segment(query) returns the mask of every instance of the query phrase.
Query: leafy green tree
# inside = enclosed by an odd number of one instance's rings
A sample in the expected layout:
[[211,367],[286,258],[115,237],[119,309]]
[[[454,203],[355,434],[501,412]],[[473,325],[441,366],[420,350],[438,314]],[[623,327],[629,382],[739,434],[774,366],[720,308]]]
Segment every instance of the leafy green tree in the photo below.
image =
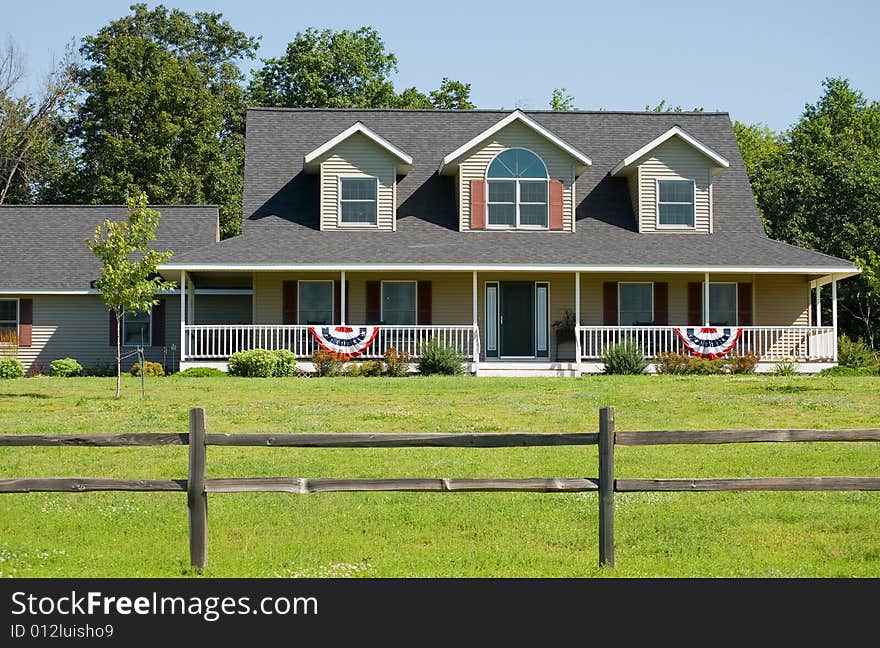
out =
[[62,190],[71,201],[94,203],[120,203],[129,195],[146,192],[158,203],[215,203],[220,205],[221,231],[225,237],[240,231],[245,103],[242,74],[235,61],[254,56],[258,41],[235,29],[218,13],[198,12],[192,15],[160,5],[151,10],[144,4],[134,4],[130,15],[117,19],[83,40],[78,79],[85,97],[73,119],[72,138],[81,153],[75,173],[71,174]]
[[770,215],[776,214],[780,208],[783,167],[783,161],[786,150],[786,144],[782,135],[771,130],[764,124],[747,125],[735,120],[733,126],[747,173],[766,229],[773,236],[773,227]]
[[569,111],[576,110],[576,107],[574,103],[575,100],[573,96],[567,92],[567,88],[553,88],[550,104],[551,109],[555,111]]
[[443,77],[439,89],[430,92],[430,102],[434,109],[473,109],[477,107],[470,100],[471,84],[449,79],[448,77]]
[[683,108],[679,105],[672,106],[671,104],[667,104],[667,100],[665,98],[652,107],[649,103],[645,105],[645,111],[650,112],[704,112],[704,107],[696,107],[689,111]]
[[115,398],[121,398],[121,325],[124,314],[146,312],[157,303],[155,292],[174,288],[174,283],[164,281],[157,273],[158,265],[170,259],[172,251],[161,252],[150,248],[150,243],[156,239],[155,232],[161,217],[159,212],[148,207],[146,194],[142,193],[136,198],[127,198],[128,221],[115,221],[105,220],[102,226],[97,227],[92,238],[86,240],[86,244],[102,263],[100,278],[94,283],[108,309],[116,315],[116,356],[117,374]]

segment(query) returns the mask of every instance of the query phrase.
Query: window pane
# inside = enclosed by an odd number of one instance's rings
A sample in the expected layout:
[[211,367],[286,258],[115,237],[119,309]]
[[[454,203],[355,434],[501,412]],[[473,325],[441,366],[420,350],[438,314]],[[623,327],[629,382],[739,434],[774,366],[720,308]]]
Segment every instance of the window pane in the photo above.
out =
[[690,181],[659,181],[660,202],[693,202],[693,183]]
[[331,324],[332,318],[333,283],[329,281],[325,282],[316,282],[300,281],[299,285],[298,314],[298,323],[311,325],[318,324]]
[[693,226],[694,222],[694,210],[693,205],[665,204],[659,204],[659,220],[661,225],[682,225]]
[[382,287],[383,310],[382,315],[383,322],[387,324],[408,325],[416,325],[416,284],[412,282],[383,282]]
[[709,296],[710,323],[714,325],[723,326],[735,326],[737,322],[737,307],[736,284],[714,284],[710,283]]
[[490,203],[488,207],[488,224],[493,225],[506,225],[515,226],[516,222],[515,213],[515,205],[511,204],[492,204]]
[[543,163],[539,157],[532,152],[522,149],[508,149],[497,156],[490,165],[487,176],[491,178],[546,178],[547,174]]
[[520,205],[520,224],[522,225],[547,227],[548,212],[546,204],[542,205]]
[[372,224],[376,222],[376,202],[345,202],[343,201],[341,205],[341,212],[342,222],[347,223],[368,223]]
[[376,200],[376,188],[377,182],[375,178],[342,178],[342,200]]
[[17,302],[8,300],[0,301],[0,323],[16,322],[17,318]]
[[619,288],[619,316],[619,324],[625,326],[641,324],[646,326],[653,321],[652,296],[652,285],[648,283],[638,284],[620,283]]
[[151,319],[149,313],[144,313],[130,314],[126,313],[124,316],[123,327],[123,344],[128,346],[151,345]]
[[532,203],[547,203],[547,192],[548,186],[546,182],[540,181],[520,181],[520,198],[521,202]]
[[503,181],[488,181],[489,197],[489,202],[506,202],[511,203],[515,202],[515,182],[511,181],[507,182]]

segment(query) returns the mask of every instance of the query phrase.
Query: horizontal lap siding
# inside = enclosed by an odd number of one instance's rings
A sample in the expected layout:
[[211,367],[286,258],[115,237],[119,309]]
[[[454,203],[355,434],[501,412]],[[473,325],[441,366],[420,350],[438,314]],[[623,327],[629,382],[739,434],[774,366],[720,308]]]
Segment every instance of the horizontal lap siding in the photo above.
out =
[[[33,298],[33,346],[20,348],[19,356],[26,368],[30,369],[34,362],[39,362],[44,371],[48,372],[51,361],[66,357],[72,357],[85,366],[101,363],[115,363],[115,347],[109,344],[109,318],[107,310],[99,296],[93,295],[76,296],[72,295],[22,295],[22,298]],[[179,320],[179,296],[167,296],[166,301],[166,319],[165,342],[168,349],[167,357],[163,352],[163,347],[150,347],[145,350],[146,360],[162,363],[164,358],[171,366],[171,345],[179,346],[180,335]],[[130,358],[123,361],[123,369],[129,368],[136,359]],[[179,348],[175,353],[175,360],[179,359]],[[132,349],[123,346],[123,353]]]
[[540,156],[546,165],[551,178],[560,179],[563,183],[563,231],[573,231],[574,181],[574,171],[572,159],[553,144],[527,127],[517,123],[513,123],[495,134],[492,140],[484,144],[469,155],[460,165],[458,173],[460,229],[465,231],[470,229],[470,181],[474,179],[484,179],[488,166],[497,154],[508,148],[527,148]]
[[766,275],[756,277],[755,286],[755,324],[771,326],[780,325],[790,325],[805,326],[809,325],[810,303],[811,294],[808,278],[803,275],[781,275],[771,276]]
[[710,202],[711,169],[707,158],[675,137],[656,148],[640,165],[638,171],[640,187],[640,203],[639,216],[641,232],[652,232],[657,230],[657,179],[687,179],[695,181],[695,217],[696,231],[709,232],[711,227]]
[[375,176],[379,178],[378,199],[378,229],[390,231],[395,229],[395,196],[396,168],[394,158],[376,144],[361,134],[356,134],[334,148],[331,154],[321,163],[321,230],[339,230],[339,177]]

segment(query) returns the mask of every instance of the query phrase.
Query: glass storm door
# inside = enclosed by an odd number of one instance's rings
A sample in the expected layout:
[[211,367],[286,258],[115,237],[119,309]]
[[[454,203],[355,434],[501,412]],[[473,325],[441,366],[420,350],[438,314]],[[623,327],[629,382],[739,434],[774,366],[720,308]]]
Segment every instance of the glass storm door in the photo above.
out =
[[499,332],[500,344],[500,355],[504,357],[535,357],[535,284],[530,282],[500,282]]

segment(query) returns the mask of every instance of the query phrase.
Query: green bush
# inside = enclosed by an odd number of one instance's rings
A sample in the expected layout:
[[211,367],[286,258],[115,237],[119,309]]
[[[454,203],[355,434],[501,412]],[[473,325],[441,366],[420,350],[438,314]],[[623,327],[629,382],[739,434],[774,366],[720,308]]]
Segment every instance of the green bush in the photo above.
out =
[[759,358],[752,351],[748,351],[741,355],[734,353],[730,354],[724,361],[724,365],[728,372],[732,374],[751,374],[755,373],[756,368]]
[[740,355],[733,354],[723,358],[713,359],[699,358],[672,352],[665,352],[658,355],[655,361],[657,372],[662,374],[685,375],[713,375],[727,372],[733,374],[745,374],[754,373],[758,360],[757,356],[750,352]]
[[418,372],[423,375],[456,375],[464,373],[463,360],[454,347],[448,346],[433,338],[422,346],[421,356],[418,362]]
[[[159,363],[148,361],[144,361],[144,372],[146,377],[161,377],[165,375],[165,373],[163,365]],[[130,370],[131,376],[140,376],[141,368],[139,363],[134,363]]]
[[24,375],[24,368],[21,362],[17,358],[7,357],[0,357],[0,379],[7,379],[22,378]]
[[181,371],[173,375],[174,377],[189,378],[222,377],[225,377],[227,374],[221,370],[211,367],[192,367],[182,371]]
[[274,352],[278,360],[274,374],[275,377],[290,377],[296,375],[296,359],[294,354],[290,351],[286,349],[282,349]]
[[269,350],[259,349],[237,352],[230,357],[228,364],[228,372],[230,376],[249,377],[269,377],[273,376],[278,363],[278,357]]
[[880,357],[860,338],[854,341],[849,338],[845,335],[841,335],[838,340],[838,360],[840,365],[851,368],[876,367],[880,362]]
[[836,366],[823,369],[816,375],[823,377],[846,377],[869,376],[879,376],[880,372],[877,367],[864,367],[854,368],[846,366]]
[[385,375],[392,377],[406,377],[409,371],[409,366],[412,361],[411,355],[406,350],[400,351],[393,347],[387,350],[384,355],[385,365]]
[[75,359],[68,357],[67,358],[55,360],[50,363],[51,376],[60,377],[75,377],[82,376],[84,371],[83,366],[78,363]]
[[791,360],[782,360],[774,365],[772,373],[773,375],[783,377],[789,377],[796,376],[798,373],[796,366]]
[[353,377],[377,377],[382,375],[384,371],[383,363],[381,361],[373,360],[368,360],[360,363],[352,364],[347,368],[346,375]]
[[603,352],[601,358],[604,365],[603,373],[608,374],[631,375],[643,374],[648,365],[648,361],[639,347],[630,341],[626,341],[619,344],[606,348]]
[[313,354],[311,358],[314,365],[316,375],[320,377],[330,377],[339,375],[345,363],[338,354],[319,347]]

